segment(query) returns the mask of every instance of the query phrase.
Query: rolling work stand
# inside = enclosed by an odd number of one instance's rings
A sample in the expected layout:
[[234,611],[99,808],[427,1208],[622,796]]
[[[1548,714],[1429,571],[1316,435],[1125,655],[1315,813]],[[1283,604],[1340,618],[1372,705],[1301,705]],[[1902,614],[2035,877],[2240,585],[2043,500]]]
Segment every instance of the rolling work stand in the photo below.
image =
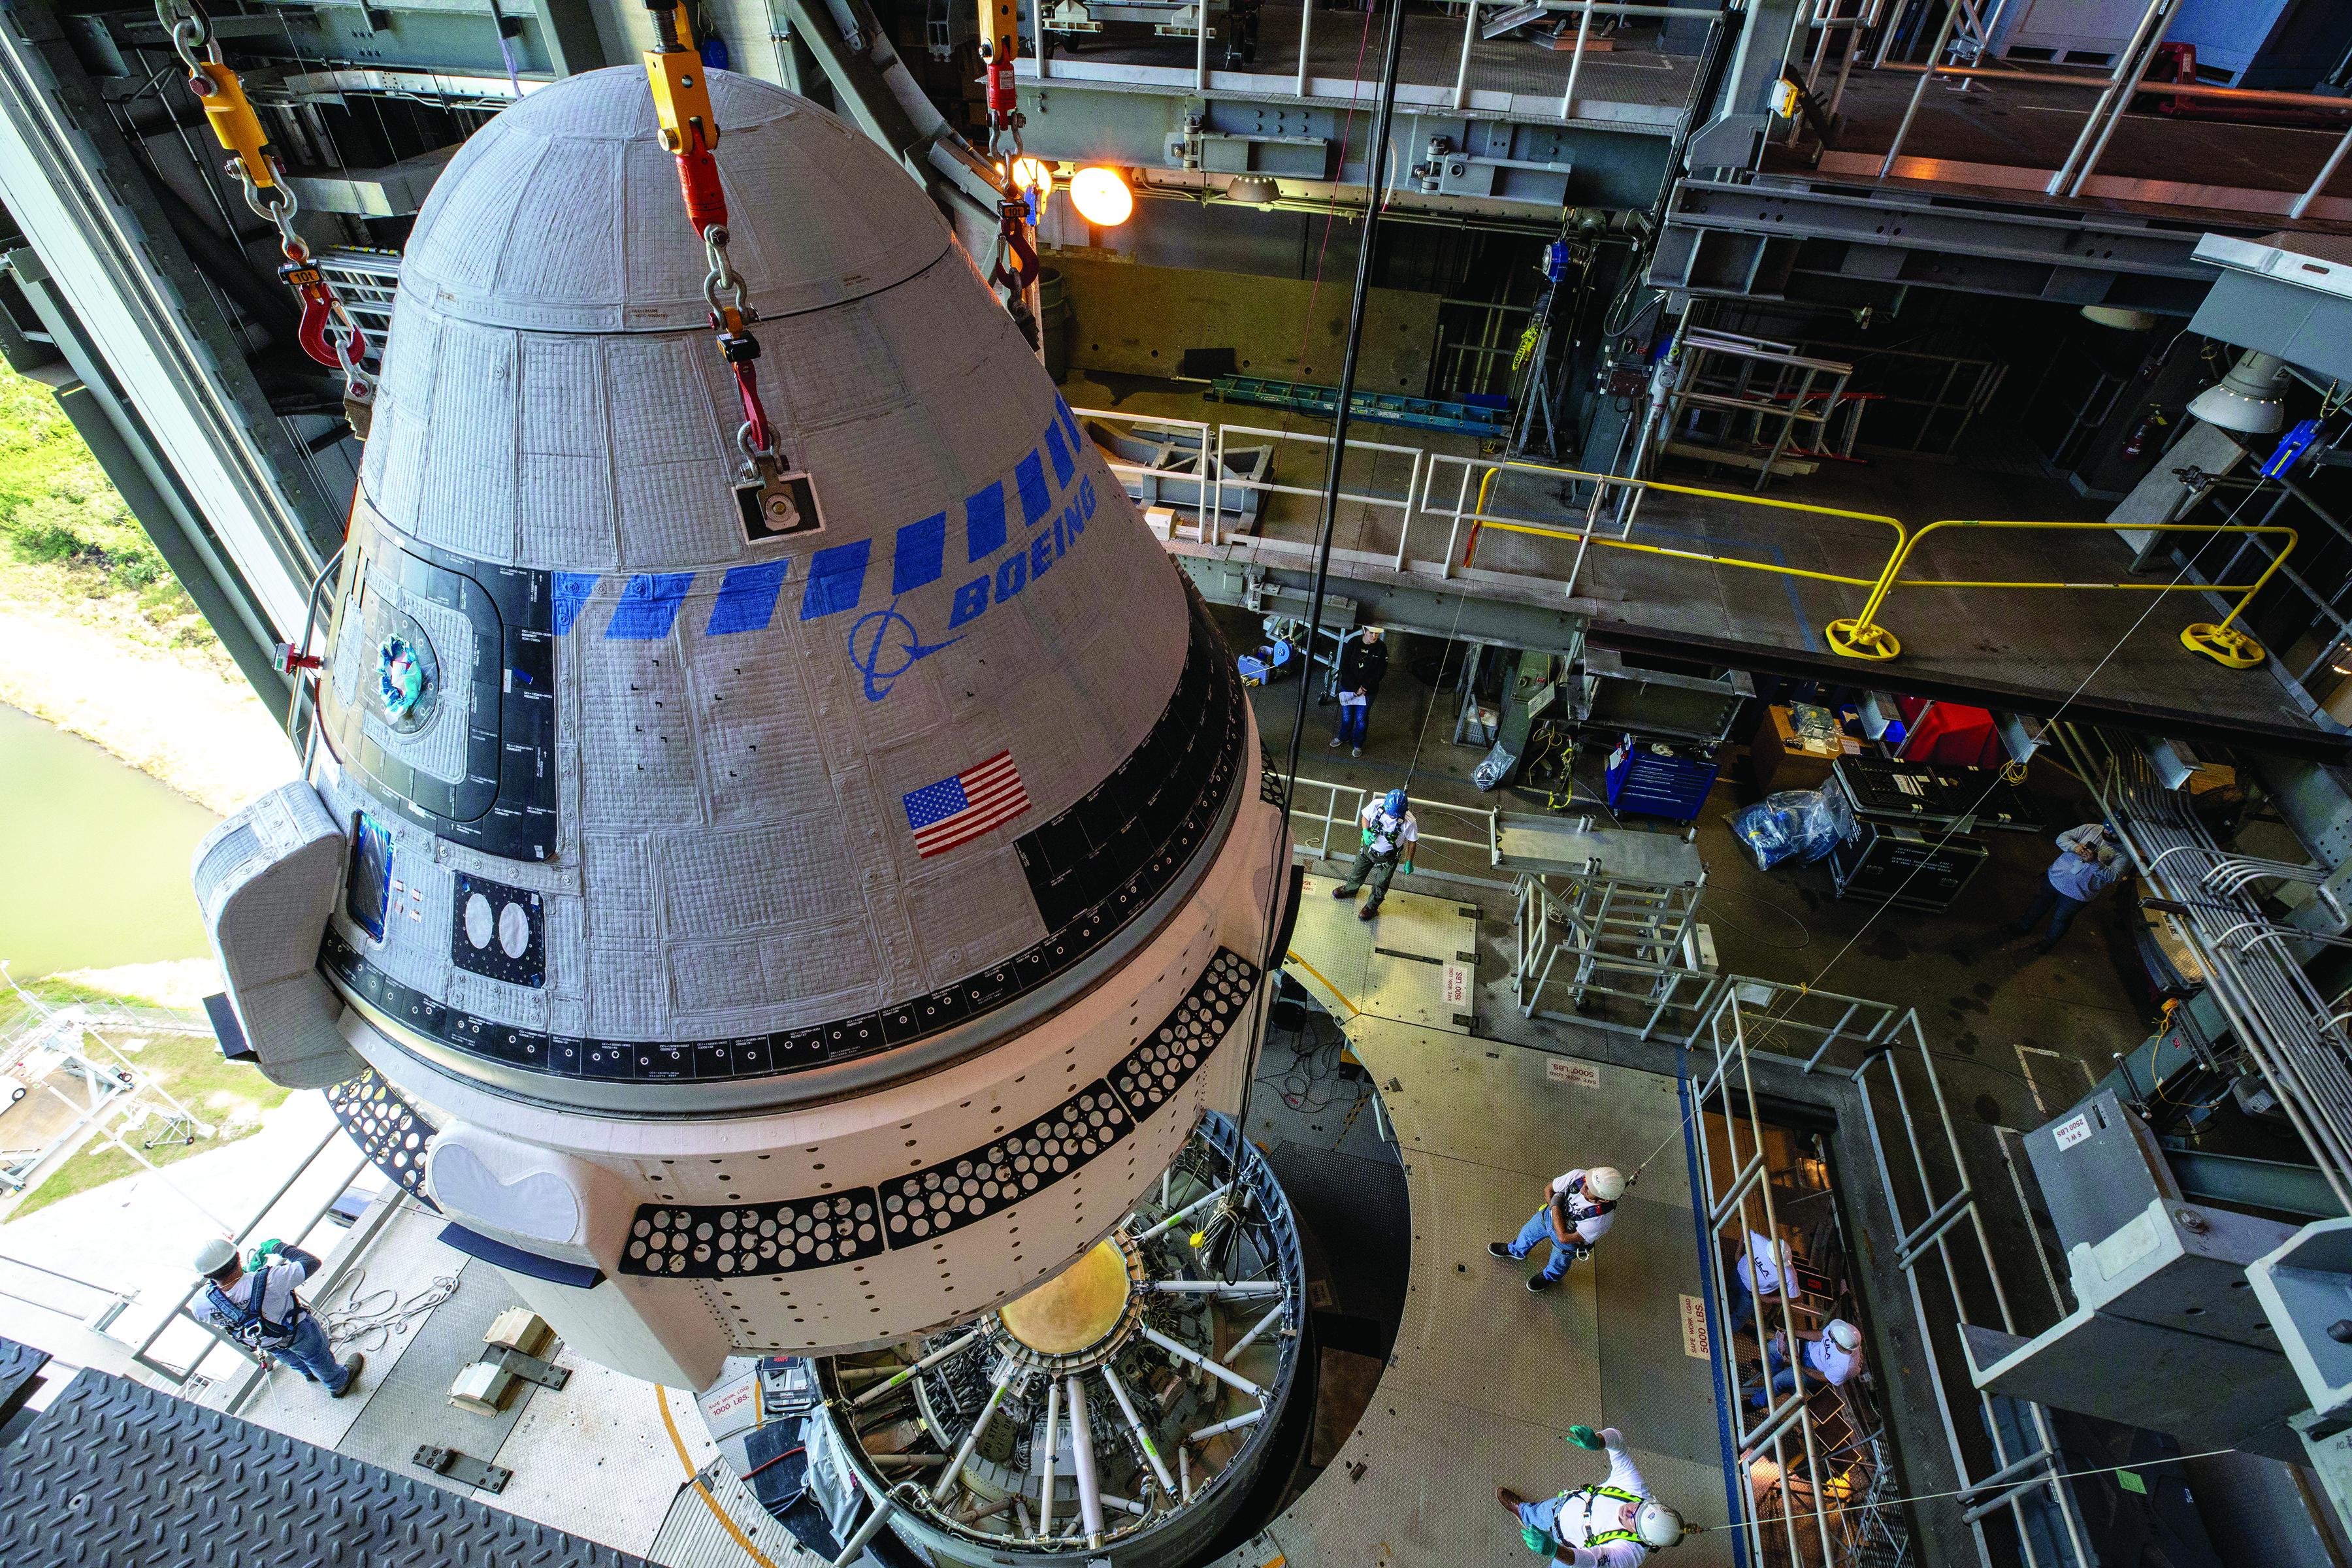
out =
[[1850,804],[1860,827],[1855,838],[1837,846],[1828,858],[1836,895],[1933,910],[1948,909],[1989,858],[1988,848],[1972,836],[1973,830],[2038,832],[2044,826],[2040,813],[2015,785],[2003,782],[1996,770],[1931,765],[1862,756],[1843,756],[1833,762],[1828,787],[1841,791]]
[[1745,673],[1681,661],[1637,661],[1613,650],[1588,647],[1584,653],[1580,727],[1613,735],[1605,777],[1607,800],[1613,813],[1647,815],[1685,824],[1696,819],[1719,773],[1718,757],[1754,688]]

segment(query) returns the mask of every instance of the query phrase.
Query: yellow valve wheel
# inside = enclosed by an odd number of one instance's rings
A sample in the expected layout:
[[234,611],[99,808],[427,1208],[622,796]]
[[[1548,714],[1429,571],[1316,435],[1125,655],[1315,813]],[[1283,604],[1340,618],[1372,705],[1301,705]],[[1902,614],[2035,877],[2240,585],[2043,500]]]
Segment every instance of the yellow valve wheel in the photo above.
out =
[[2180,635],[2181,644],[2190,651],[2203,655],[2228,668],[2243,669],[2257,667],[2266,658],[2266,651],[2253,637],[2225,625],[2197,623],[2184,628]]
[[1901,651],[1900,642],[1890,631],[1874,624],[1864,626],[1856,618],[1848,617],[1832,621],[1824,629],[1827,639],[1834,652],[1846,657],[1874,660],[1886,660],[1896,657]]

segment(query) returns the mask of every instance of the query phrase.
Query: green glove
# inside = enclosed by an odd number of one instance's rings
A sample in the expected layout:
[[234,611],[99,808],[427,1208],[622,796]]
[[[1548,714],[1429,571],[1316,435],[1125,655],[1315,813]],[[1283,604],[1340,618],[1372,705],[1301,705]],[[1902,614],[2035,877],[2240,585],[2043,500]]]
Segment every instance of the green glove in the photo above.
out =
[[1566,1439],[1576,1446],[1590,1450],[1601,1450],[1606,1446],[1596,1430],[1589,1426],[1580,1424],[1570,1426],[1566,1435]]
[[1400,864],[1399,870],[1402,874],[1410,875],[1413,873],[1413,865],[1409,859]]
[[1360,846],[1367,848],[1371,845],[1374,835],[1370,828],[1361,830]]
[[1522,1540],[1528,1550],[1539,1555],[1548,1557],[1554,1554],[1556,1548],[1551,1537],[1531,1525],[1522,1525]]
[[252,1256],[257,1262],[284,1250],[286,1244],[279,1238],[271,1238],[261,1243],[255,1250]]

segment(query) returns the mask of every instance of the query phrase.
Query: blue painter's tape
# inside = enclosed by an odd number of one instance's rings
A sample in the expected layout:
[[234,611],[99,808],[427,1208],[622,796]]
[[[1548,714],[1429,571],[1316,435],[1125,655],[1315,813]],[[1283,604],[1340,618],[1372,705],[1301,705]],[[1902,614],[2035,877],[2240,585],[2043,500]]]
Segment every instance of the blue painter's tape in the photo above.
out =
[[638,574],[628,579],[604,636],[609,639],[634,640],[661,640],[668,637],[695,576],[692,573]]
[[555,573],[553,578],[551,609],[552,630],[558,637],[567,633],[590,598],[599,580],[600,574],[592,573]]
[[728,569],[704,632],[707,637],[762,630],[770,626],[782,586],[789,573],[789,561],[775,561]]
[[871,540],[859,540],[817,552],[812,559],[800,616],[803,621],[821,617],[856,607],[862,594],[871,550]]
[[992,481],[988,486],[969,497],[965,504],[968,561],[976,563],[989,557],[1003,547],[1006,539],[1005,509],[1001,481]]
[[1015,476],[1025,522],[1034,528],[1050,514],[1052,502],[1044,477],[1042,458],[1034,449],[1016,464]]
[[943,574],[946,519],[944,511],[898,529],[894,550],[892,594],[903,594],[938,581]]
[[1074,474],[1074,459],[1058,420],[1046,427],[1045,436],[1047,452],[1055,469],[1057,487],[1066,488],[1071,483]]

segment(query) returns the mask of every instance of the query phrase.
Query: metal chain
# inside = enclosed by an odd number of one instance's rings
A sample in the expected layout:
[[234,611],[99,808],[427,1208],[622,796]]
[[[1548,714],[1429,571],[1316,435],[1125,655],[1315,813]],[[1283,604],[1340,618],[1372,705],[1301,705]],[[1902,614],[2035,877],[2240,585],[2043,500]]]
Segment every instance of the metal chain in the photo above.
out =
[[646,53],[662,145],[676,157],[688,224],[699,231],[709,266],[702,290],[717,341],[735,384],[743,416],[734,437],[744,460],[740,478],[746,483],[772,482],[791,467],[780,451],[757,383],[756,363],[762,347],[748,328],[759,319],[749,302],[747,285],[730,264],[726,204],[713,153],[721,133],[708,96],[708,79],[682,15],[666,0],[649,0],[657,47]]
[[272,226],[287,264],[279,272],[303,300],[306,312],[323,311],[320,338],[343,378],[346,410],[363,437],[366,409],[373,398],[373,386],[363,367],[366,340],[343,302],[315,266],[313,249],[293,226],[300,204],[281,163],[268,147],[258,122],[201,8],[192,0],[156,0],[156,13],[187,73],[187,87],[204,107],[216,136],[230,153],[224,171],[237,184],[249,209]]

